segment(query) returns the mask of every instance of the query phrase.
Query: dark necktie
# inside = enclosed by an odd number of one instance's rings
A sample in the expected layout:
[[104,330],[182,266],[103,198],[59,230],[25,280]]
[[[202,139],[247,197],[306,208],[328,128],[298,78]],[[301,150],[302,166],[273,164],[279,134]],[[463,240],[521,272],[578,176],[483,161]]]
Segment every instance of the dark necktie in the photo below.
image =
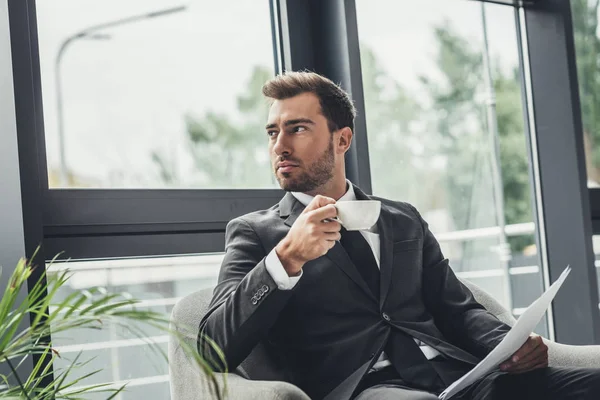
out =
[[349,231],[343,228],[341,230],[341,238],[340,242],[344,248],[366,283],[377,300],[379,300],[380,286],[380,272],[371,247],[363,236],[359,231]]
[[[421,389],[442,391],[444,386],[439,376],[412,337],[399,329],[393,328],[384,349],[388,357],[404,382],[413,387]],[[348,231],[342,227],[340,242],[375,297],[379,300],[380,288],[380,271],[371,248],[361,233],[357,231]]]

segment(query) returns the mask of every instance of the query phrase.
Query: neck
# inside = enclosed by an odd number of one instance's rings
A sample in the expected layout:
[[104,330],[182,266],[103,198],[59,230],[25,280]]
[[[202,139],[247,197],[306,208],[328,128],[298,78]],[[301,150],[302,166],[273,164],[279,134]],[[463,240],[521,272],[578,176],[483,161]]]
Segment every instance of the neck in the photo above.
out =
[[347,192],[347,184],[345,176],[339,178],[334,178],[320,187],[312,191],[305,193],[312,196],[320,195],[332,198],[337,201]]

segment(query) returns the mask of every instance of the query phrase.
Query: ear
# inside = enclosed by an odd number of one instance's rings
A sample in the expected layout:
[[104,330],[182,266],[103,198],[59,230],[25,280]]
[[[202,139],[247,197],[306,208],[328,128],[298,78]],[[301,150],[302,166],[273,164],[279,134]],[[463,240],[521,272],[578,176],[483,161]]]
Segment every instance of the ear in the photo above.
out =
[[336,149],[340,153],[345,153],[350,147],[353,138],[353,134],[352,130],[348,127],[344,127],[336,132],[337,139],[336,144]]

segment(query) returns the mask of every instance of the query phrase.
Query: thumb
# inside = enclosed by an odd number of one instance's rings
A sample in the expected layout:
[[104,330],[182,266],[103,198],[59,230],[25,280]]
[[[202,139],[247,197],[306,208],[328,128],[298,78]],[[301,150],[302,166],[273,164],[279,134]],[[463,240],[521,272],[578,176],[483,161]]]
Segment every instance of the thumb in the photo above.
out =
[[305,208],[302,213],[303,214],[307,213],[311,211],[316,210],[327,205],[336,203],[336,201],[332,198],[320,195],[317,195]]

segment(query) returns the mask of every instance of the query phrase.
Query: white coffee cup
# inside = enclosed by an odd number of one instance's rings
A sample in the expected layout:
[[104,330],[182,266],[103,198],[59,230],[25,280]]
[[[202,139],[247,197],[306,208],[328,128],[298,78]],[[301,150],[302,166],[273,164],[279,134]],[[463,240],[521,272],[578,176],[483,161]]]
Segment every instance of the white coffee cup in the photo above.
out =
[[378,220],[381,208],[381,202],[376,200],[362,200],[358,201],[340,201],[335,204],[338,213],[337,218],[344,228],[349,231],[370,229]]

